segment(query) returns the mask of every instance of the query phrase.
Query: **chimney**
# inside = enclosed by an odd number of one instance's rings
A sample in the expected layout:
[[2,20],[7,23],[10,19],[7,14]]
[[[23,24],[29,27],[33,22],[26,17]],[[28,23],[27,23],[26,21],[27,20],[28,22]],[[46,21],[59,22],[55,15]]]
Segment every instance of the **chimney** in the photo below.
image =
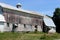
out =
[[19,2],[16,6],[17,8],[21,8],[21,4]]

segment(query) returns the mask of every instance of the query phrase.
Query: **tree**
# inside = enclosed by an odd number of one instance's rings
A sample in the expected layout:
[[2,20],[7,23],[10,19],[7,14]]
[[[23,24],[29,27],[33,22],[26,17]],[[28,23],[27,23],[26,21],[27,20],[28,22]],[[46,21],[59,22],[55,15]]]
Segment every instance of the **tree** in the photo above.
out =
[[56,32],[60,33],[60,8],[56,8],[54,14],[52,18],[56,26]]

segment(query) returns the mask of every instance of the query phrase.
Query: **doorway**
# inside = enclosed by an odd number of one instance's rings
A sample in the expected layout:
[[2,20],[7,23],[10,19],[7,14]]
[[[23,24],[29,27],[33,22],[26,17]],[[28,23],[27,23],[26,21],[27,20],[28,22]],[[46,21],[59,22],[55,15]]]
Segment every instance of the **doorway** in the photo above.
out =
[[12,30],[13,33],[15,30],[18,26],[18,24],[13,24],[12,27],[13,25]]
[[35,27],[35,32],[39,31],[36,29],[38,28],[36,24],[34,27]]

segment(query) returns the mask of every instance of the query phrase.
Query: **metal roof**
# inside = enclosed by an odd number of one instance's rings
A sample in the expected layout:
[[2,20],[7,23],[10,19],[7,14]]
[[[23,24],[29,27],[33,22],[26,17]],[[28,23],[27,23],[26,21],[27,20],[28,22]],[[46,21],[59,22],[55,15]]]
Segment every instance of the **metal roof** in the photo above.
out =
[[45,24],[45,25],[51,27],[56,27],[52,19],[46,16],[45,15],[43,19]]
[[15,7],[8,4],[2,3],[0,3],[0,6],[4,7],[2,8],[7,8],[12,10],[16,10],[21,12],[25,12],[31,14],[38,15],[42,16],[42,14],[32,11],[25,10],[20,8]]

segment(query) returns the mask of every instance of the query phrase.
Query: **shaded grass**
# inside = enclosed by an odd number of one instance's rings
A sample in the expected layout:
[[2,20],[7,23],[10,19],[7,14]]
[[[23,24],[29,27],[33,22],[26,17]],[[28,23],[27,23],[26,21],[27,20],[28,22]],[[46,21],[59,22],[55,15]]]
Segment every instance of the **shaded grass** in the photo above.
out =
[[16,32],[12,33],[14,32],[3,32],[5,33],[0,33],[0,40],[48,40],[59,39],[60,38],[60,34],[56,33],[54,34],[50,34],[39,32],[35,33],[33,32],[25,33],[27,32],[22,33]]

